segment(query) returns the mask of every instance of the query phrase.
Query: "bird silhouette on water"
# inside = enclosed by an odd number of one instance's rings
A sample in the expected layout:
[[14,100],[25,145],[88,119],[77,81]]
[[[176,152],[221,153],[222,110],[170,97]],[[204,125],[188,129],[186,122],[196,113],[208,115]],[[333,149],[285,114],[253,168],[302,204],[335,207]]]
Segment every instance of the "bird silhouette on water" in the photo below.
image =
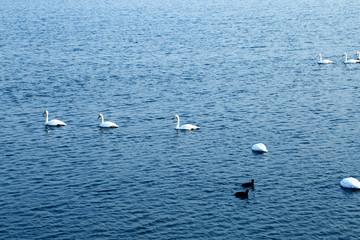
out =
[[251,187],[253,191],[254,189],[254,181],[256,180],[252,179],[251,182],[245,183],[242,184],[242,187]]
[[244,191],[246,192],[236,192],[235,195],[237,198],[246,199],[248,198],[248,194],[249,190]]

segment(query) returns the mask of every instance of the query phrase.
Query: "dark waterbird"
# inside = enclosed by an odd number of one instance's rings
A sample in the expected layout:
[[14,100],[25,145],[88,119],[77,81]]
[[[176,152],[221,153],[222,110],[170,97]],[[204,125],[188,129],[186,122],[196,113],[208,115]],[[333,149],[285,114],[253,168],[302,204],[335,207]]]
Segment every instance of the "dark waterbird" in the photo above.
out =
[[248,194],[249,190],[244,191],[246,192],[236,192],[235,195],[237,198],[245,199],[248,198]]
[[252,179],[251,182],[245,183],[242,184],[242,187],[249,187],[254,188],[254,181],[256,180]]

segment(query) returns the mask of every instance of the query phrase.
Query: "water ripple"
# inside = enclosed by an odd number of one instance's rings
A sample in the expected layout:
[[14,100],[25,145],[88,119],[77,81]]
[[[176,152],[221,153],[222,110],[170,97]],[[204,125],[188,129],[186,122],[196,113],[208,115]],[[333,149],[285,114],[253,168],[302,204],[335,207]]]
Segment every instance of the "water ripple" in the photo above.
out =
[[[359,233],[355,219],[359,218],[358,204],[359,192],[340,188],[338,183],[345,177],[351,176],[359,178],[357,169],[359,124],[358,66],[342,65],[341,52],[355,53],[354,36],[358,34],[355,18],[359,9],[357,1],[325,3],[310,0],[305,3],[284,3],[277,1],[240,1],[182,2],[166,1],[147,3],[130,1],[98,3],[92,1],[62,2],[28,2],[19,0],[16,4],[6,0],[0,8],[3,33],[0,37],[0,48],[3,54],[0,69],[1,110],[0,147],[1,151],[0,188],[3,194],[0,198],[0,238],[43,239],[256,239],[358,238]],[[246,201],[235,198],[233,193],[244,190],[240,184],[256,178],[255,189]],[[182,123],[192,123],[201,127],[200,131],[184,132],[175,131],[174,114],[180,114]],[[59,128],[44,128],[44,110],[48,110],[51,118],[64,120],[69,125]],[[119,125],[119,129],[99,129],[98,113]],[[320,66],[315,62],[318,51],[335,60],[333,66]],[[264,142],[270,150],[268,154],[254,154],[250,147],[257,142]]]

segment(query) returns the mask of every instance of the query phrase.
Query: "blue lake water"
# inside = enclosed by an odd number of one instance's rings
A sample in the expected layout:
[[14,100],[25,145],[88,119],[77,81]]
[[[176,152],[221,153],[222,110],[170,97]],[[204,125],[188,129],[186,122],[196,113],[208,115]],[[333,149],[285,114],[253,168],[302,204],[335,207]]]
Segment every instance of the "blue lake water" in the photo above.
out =
[[[355,0],[339,1],[221,0],[103,1],[46,1],[4,0],[0,6],[0,123],[0,239],[290,239],[333,238],[354,239],[359,237],[360,192],[341,189],[338,183],[346,177],[360,178],[360,123],[360,65],[344,65],[342,54],[346,52],[352,59],[360,48],[359,2]],[[250,191],[248,200],[237,199],[233,193],[243,190],[240,183],[247,182],[255,178],[255,191]],[[181,132],[175,131],[176,121],[170,118],[179,113],[182,123],[191,123],[200,127],[199,131]],[[44,110],[49,110],[49,118],[66,121],[67,127],[44,129]],[[98,113],[119,125],[118,129],[100,130]],[[269,154],[252,154],[251,146],[261,141],[269,148]],[[335,64],[323,66],[317,64],[317,53],[333,60]]]

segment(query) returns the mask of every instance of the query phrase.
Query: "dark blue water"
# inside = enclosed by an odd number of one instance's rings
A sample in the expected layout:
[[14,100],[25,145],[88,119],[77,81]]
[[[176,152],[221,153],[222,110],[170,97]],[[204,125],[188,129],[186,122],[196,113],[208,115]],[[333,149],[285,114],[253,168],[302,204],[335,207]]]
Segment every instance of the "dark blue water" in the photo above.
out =
[[[155,1],[55,1],[4,1],[0,4],[0,123],[0,239],[291,239],[332,238],[354,239],[359,237],[360,192],[342,190],[338,184],[345,176],[359,178],[360,65],[344,65],[342,55],[345,51],[352,59],[360,48],[359,2],[355,0],[339,1],[271,1],[267,0]],[[170,118],[178,113],[183,123],[191,123],[200,126],[200,131],[176,132],[176,121]],[[235,199],[234,192],[243,191],[241,183],[255,179],[255,191],[251,191],[247,200]],[[44,110],[49,110],[50,119],[59,119],[67,123],[67,127],[44,129]],[[118,129],[100,130],[98,113],[119,125]],[[268,154],[259,155],[251,153],[251,145],[262,141],[270,149]],[[335,61],[334,65],[318,66],[316,54]]]

